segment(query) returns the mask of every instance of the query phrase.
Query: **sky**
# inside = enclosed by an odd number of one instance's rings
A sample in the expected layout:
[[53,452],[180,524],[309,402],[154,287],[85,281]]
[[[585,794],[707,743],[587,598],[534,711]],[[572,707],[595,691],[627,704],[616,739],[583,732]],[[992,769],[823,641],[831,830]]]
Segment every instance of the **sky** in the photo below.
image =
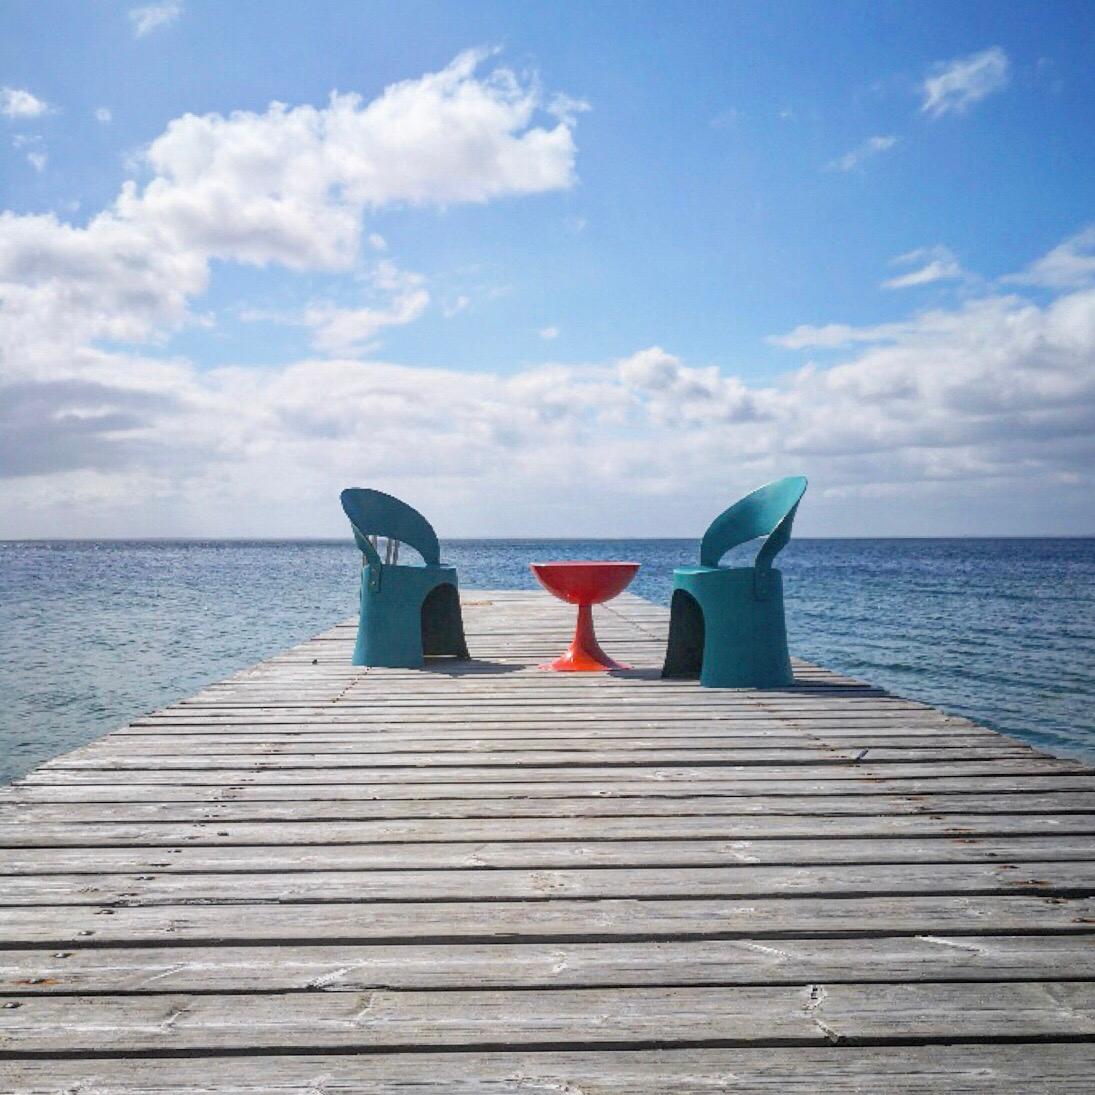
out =
[[795,528],[813,536],[1093,534],[1095,428],[1095,6],[1084,2],[945,3],[445,2],[6,0],[0,7],[0,538],[342,536],[339,489],[370,485],[406,498],[448,536],[697,536],[720,510],[752,487],[788,473],[811,479]]

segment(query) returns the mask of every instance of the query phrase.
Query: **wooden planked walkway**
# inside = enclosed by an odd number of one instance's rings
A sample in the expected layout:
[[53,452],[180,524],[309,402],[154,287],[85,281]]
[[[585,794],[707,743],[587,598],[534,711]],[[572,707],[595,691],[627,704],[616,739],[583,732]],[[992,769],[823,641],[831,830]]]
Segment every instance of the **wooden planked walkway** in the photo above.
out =
[[537,592],[464,593],[472,662],[411,671],[352,669],[350,622],[41,767],[0,796],[0,1092],[324,1093],[403,1091],[588,1095],[594,1093],[837,1090],[1091,1092],[1095,1073],[1095,770],[1046,756],[967,721],[801,663],[796,688],[778,692],[717,691],[657,679],[667,613],[628,594],[597,612],[605,648],[638,669],[613,677],[545,674],[534,667],[563,648],[573,611]]

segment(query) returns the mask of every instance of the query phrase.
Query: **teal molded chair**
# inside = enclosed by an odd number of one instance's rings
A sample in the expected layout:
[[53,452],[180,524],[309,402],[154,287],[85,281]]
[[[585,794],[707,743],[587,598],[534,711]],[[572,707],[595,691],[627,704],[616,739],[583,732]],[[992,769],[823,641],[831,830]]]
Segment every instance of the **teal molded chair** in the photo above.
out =
[[[793,519],[808,482],[802,476],[780,479],[751,493],[721,514],[710,526],[701,540],[700,566],[675,568],[668,645],[662,677],[698,677],[704,687],[779,688],[794,683],[787,644],[781,572],[772,568],[774,558],[790,539]],[[768,536],[751,567],[720,567],[719,562],[728,550],[761,536]]]
[[[351,664],[362,666],[420,668],[426,655],[448,655],[468,659],[458,591],[456,568],[440,563],[440,544],[430,523],[408,504],[377,490],[354,488],[342,491],[341,502],[362,555],[359,627]],[[396,565],[400,541],[415,549],[422,556],[425,566]],[[376,546],[379,535],[387,539],[386,560],[382,562]]]

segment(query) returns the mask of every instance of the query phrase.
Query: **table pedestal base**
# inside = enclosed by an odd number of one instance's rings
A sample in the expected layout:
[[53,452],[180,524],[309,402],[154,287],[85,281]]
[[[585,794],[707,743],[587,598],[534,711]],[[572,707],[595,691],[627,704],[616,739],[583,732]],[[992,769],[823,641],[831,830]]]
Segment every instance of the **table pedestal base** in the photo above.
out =
[[624,670],[630,667],[616,662],[601,649],[597,641],[593,623],[592,606],[588,604],[579,604],[575,635],[566,652],[552,663],[541,665],[541,669],[565,672],[603,672],[613,670]]

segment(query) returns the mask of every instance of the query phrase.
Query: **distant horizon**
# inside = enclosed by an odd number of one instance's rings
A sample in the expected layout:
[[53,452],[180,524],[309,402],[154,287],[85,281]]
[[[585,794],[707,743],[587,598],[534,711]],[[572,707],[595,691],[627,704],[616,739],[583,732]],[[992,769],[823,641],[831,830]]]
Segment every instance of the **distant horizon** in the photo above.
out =
[[[73,543],[250,543],[353,544],[352,536],[320,536],[282,537],[247,536],[119,537],[48,537],[0,538],[0,544]],[[951,540],[955,541],[1040,540],[1076,540],[1095,539],[1095,533],[1076,534],[929,535],[851,535],[837,536],[795,535],[792,541],[877,540]],[[699,541],[703,532],[677,536],[573,536],[569,537],[529,536],[440,536],[441,544],[478,542],[541,543],[691,541]]]

